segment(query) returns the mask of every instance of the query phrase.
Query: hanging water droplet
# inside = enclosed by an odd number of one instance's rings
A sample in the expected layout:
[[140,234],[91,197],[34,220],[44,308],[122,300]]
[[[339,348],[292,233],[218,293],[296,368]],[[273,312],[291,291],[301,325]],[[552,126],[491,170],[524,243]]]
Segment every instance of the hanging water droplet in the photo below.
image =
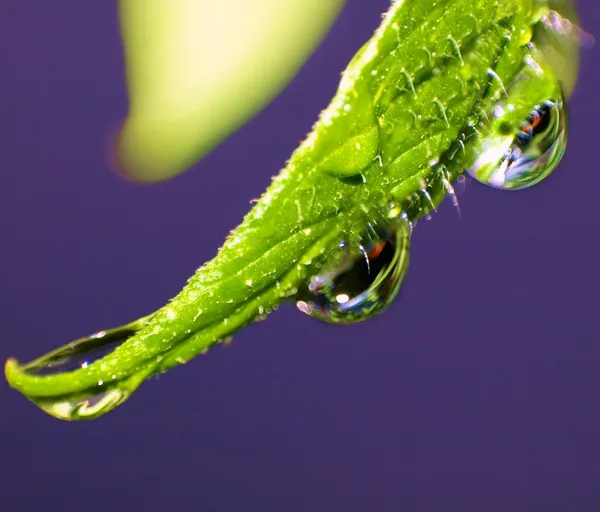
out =
[[115,388],[102,391],[95,395],[77,399],[55,400],[32,399],[33,402],[45,412],[54,417],[65,420],[86,420],[96,418],[105,414],[125,401],[129,396],[129,392],[119,388]]
[[79,368],[86,368],[95,361],[107,355],[148,324],[154,313],[128,324],[118,327],[97,332],[87,337],[78,339],[21,366],[22,370],[33,374],[44,375],[75,370]]
[[411,226],[407,220],[399,218],[383,227],[368,225],[363,240],[357,244],[341,242],[339,255],[331,265],[326,267],[322,273],[313,277],[304,289],[299,292],[297,306],[300,311],[325,322],[343,324],[363,321],[383,312],[396,296],[408,268]]
[[[31,362],[20,365],[13,359],[8,360],[6,366],[7,375],[18,367],[18,373],[34,375],[40,378],[52,378],[58,374],[67,374],[76,370],[85,371],[96,362],[114,350],[147,325],[155,313],[154,313],[123,326],[98,332],[65,345]],[[26,394],[28,398],[45,412],[57,418],[67,420],[81,420],[92,419],[107,413],[125,401],[154,369],[152,363],[137,369],[135,373],[120,381],[114,373],[103,380],[99,380],[89,388],[69,394],[64,394],[38,396]]]
[[[517,190],[535,185],[551,174],[560,161],[566,148],[567,133],[566,115],[563,100],[559,99],[549,100],[535,108],[515,131],[509,121],[495,123],[495,133],[487,138],[482,144],[481,151],[475,163],[467,172],[478,181],[495,188]],[[498,105],[495,110],[495,119],[500,119],[506,114]]]

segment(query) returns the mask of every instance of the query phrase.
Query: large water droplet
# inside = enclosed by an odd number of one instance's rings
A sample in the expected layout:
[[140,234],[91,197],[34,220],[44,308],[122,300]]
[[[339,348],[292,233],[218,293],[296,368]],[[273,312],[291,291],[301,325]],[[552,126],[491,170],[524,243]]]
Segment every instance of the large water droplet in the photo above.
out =
[[331,265],[326,266],[321,274],[313,277],[305,288],[299,291],[297,306],[301,311],[315,318],[330,323],[345,324],[363,321],[383,312],[396,296],[408,268],[411,226],[407,220],[401,218],[391,222],[384,227],[369,224],[362,240],[358,243],[344,242],[340,244],[340,252]]
[[[562,98],[546,101],[535,108],[515,131],[510,123],[496,122],[495,132],[484,141],[479,155],[475,163],[467,172],[478,181],[495,188],[516,190],[533,186],[547,177],[557,166],[565,152],[567,139],[566,134],[567,130],[566,113]],[[493,115],[497,121],[505,115],[504,107],[497,105]]]

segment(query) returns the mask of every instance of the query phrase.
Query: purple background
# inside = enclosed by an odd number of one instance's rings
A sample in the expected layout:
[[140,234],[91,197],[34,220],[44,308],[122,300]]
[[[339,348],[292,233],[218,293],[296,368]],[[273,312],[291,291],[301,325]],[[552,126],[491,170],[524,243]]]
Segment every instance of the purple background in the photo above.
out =
[[[144,385],[126,405],[96,422],[67,424],[46,416],[2,382],[0,386],[2,456],[0,508],[7,511],[78,510],[327,511],[600,511],[600,314],[598,129],[600,68],[597,47],[583,52],[580,84],[570,105],[571,131],[569,150],[559,171],[543,185],[519,194],[502,193],[471,183],[462,197],[462,221],[447,203],[431,222],[422,222],[415,233],[410,274],[398,302],[382,318],[354,327],[328,327],[303,316],[291,305],[237,335],[234,342]],[[143,188],[123,180],[108,169],[104,152],[107,137],[127,110],[114,2],[8,0],[0,5],[0,112],[2,183],[0,194],[2,359],[13,355],[24,361],[80,335],[134,319],[163,304],[216,249],[276,173],[333,94],[343,67],[376,26],[390,0],[351,0],[323,45],[287,90],[271,106],[188,173],[168,183]],[[600,19],[596,0],[579,0],[583,24],[590,33],[598,30]]]

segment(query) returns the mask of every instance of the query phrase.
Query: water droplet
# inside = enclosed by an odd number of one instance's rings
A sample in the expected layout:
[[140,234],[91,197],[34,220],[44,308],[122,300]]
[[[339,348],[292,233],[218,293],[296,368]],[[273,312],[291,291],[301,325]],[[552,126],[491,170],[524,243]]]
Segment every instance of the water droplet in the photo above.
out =
[[128,324],[114,328],[100,331],[89,336],[75,340],[35,360],[21,366],[21,370],[31,374],[46,375],[71,371],[81,368],[86,368],[95,361],[107,355],[148,324],[154,314],[151,314]]
[[[123,326],[98,332],[65,345],[33,361],[19,366],[19,372],[50,378],[53,374],[67,374],[72,371],[80,369],[86,370],[94,363],[114,350],[147,325],[156,312]],[[107,413],[125,401],[152,371],[152,364],[138,369],[136,373],[125,379],[118,381],[117,376],[113,374],[110,381],[98,380],[96,384],[87,389],[67,395],[51,396],[27,396],[30,400],[47,413],[57,418],[67,420],[79,420],[92,419]],[[16,365],[15,360],[6,363]]]
[[483,141],[481,150],[475,163],[467,172],[478,181],[495,188],[517,190],[535,185],[551,174],[560,161],[566,148],[567,131],[566,114],[562,98],[546,101],[533,109],[529,115],[515,131],[510,121],[503,122],[496,118],[495,129],[492,134]]
[[129,396],[129,392],[125,390],[117,388],[103,391],[93,396],[88,396],[83,398],[62,400],[57,401],[53,400],[33,399],[32,401],[44,411],[54,417],[65,420],[84,420],[93,419],[103,415],[116,407],[125,401]]
[[396,296],[408,267],[411,229],[408,221],[399,217],[385,226],[369,225],[365,231],[365,235],[359,243],[344,242],[340,244],[340,252],[333,263],[325,267],[322,273],[312,278],[304,289],[299,292],[297,306],[300,311],[325,322],[343,324],[363,321],[383,312]]

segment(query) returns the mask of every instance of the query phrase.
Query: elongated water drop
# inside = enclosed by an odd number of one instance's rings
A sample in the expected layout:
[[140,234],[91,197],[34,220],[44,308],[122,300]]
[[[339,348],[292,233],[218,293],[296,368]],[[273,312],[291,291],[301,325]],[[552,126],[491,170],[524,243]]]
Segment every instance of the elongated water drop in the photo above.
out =
[[325,322],[340,324],[345,324],[363,321],[383,312],[397,295],[408,267],[411,229],[410,223],[405,219],[395,220],[383,228],[369,224],[362,240],[357,243],[345,242],[341,243],[339,256],[318,275],[313,277],[304,289],[300,290],[297,305],[300,311]]
[[[561,160],[566,148],[567,133],[566,113],[562,97],[546,101],[532,110],[527,119],[522,122],[517,130],[513,130],[510,122],[498,123],[494,134],[483,143],[483,150],[472,167],[467,172],[478,181],[495,188],[517,190],[535,185],[551,174]],[[505,115],[504,107],[498,104],[493,115],[498,119]]]
[[108,390],[100,391],[95,395],[82,398],[71,398],[60,400],[32,399],[32,401],[45,412],[54,417],[65,420],[83,420],[94,419],[107,413],[122,403],[129,397],[129,393],[125,390],[116,388]]
[[111,352],[146,325],[154,315],[152,314],[128,324],[114,328],[100,331],[83,338],[75,340],[26,364],[21,365],[21,369],[29,373],[40,374],[47,374],[70,371],[80,368],[85,368],[95,361]]
[[[154,313],[128,324],[115,328],[98,332],[65,345],[31,362],[21,365],[13,359],[8,360],[6,370],[10,373],[16,366],[22,372],[43,377],[59,373],[63,374],[79,369],[86,369],[96,361],[107,355],[148,324]],[[68,395],[53,396],[50,391],[47,396],[29,396],[28,398],[45,412],[60,419],[73,420],[93,419],[110,411],[125,401],[154,368],[149,363],[146,367],[142,367],[131,377],[125,380],[117,380],[116,375],[109,382],[99,381],[89,389]]]

